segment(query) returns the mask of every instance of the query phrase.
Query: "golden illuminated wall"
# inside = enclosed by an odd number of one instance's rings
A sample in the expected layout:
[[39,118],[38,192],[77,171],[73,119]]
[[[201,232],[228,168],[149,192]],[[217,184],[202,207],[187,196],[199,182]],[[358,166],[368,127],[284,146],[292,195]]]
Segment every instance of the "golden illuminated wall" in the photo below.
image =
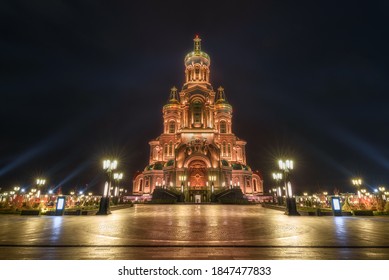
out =
[[201,40],[197,35],[194,40],[194,50],[186,55],[184,60],[185,70],[185,82],[180,91],[174,86],[170,91],[169,100],[163,107],[162,111],[163,123],[163,131],[161,135],[149,142],[150,148],[149,164],[141,174],[137,175],[134,181],[134,194],[151,194],[155,187],[165,186],[179,189],[182,183],[179,178],[186,178],[185,184],[189,188],[205,189],[211,178],[216,189],[232,186],[240,187],[245,194],[257,195],[263,193],[263,182],[259,175],[252,172],[246,163],[245,141],[236,137],[232,129],[232,117],[233,109],[226,99],[224,88],[219,87],[215,93],[210,82],[210,56],[201,50]]

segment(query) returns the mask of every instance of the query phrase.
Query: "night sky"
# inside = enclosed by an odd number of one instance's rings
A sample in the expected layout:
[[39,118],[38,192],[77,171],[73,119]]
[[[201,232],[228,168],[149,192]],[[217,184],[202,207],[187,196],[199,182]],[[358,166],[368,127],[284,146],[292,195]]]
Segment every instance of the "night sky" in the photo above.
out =
[[0,103],[0,186],[3,190],[18,185],[29,187],[39,175],[45,177],[51,186],[67,191],[76,187],[97,193],[103,190],[102,158],[109,156],[119,158],[119,167],[125,176],[124,185],[130,189],[134,173],[148,165],[149,141],[162,133],[162,106],[167,102],[171,86],[181,89],[184,79],[184,56],[193,49],[193,36],[198,33],[202,39],[202,49],[211,56],[211,80],[214,90],[223,85],[228,100],[233,106],[233,130],[237,136],[247,141],[248,164],[263,175],[266,189],[275,186],[270,174],[277,169],[276,160],[282,156],[295,159],[293,178],[296,191],[352,191],[351,178],[359,175],[368,187],[375,188],[379,183],[389,187],[389,119],[388,100],[389,86],[388,1],[378,1],[252,1],[218,2],[210,1],[181,1],[177,3],[166,1],[12,1],[0,2],[0,46],[1,50]]

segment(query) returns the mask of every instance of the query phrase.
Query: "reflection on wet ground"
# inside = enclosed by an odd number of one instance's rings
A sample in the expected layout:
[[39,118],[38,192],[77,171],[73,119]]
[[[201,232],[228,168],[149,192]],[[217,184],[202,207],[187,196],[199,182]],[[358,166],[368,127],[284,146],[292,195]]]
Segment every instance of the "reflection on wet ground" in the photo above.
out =
[[387,232],[389,225],[389,217],[312,217],[308,216],[294,217],[286,216],[281,212],[256,206],[223,205],[137,205],[132,208],[114,211],[110,216],[69,216],[55,217],[43,216],[37,217],[0,215],[0,259],[7,259],[389,259],[389,236]]

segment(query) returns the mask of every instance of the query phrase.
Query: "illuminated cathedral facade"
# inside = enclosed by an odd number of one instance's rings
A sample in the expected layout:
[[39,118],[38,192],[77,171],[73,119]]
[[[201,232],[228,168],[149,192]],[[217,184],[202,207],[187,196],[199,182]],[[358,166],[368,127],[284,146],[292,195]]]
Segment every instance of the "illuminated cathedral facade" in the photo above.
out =
[[233,133],[232,118],[233,109],[226,99],[224,89],[220,86],[215,93],[210,81],[210,67],[211,61],[209,55],[201,50],[201,40],[197,35],[194,39],[194,50],[186,55],[184,60],[185,68],[185,82],[180,91],[175,86],[171,89],[168,102],[163,107],[163,133],[155,139],[149,142],[150,148],[149,164],[143,171],[135,176],[133,183],[133,193],[137,195],[151,195],[156,188],[174,189],[183,194],[186,202],[194,202],[201,203],[210,201],[212,193],[231,188],[240,188],[245,196],[263,195],[263,181],[259,173],[251,170],[246,161],[245,141],[239,138]]

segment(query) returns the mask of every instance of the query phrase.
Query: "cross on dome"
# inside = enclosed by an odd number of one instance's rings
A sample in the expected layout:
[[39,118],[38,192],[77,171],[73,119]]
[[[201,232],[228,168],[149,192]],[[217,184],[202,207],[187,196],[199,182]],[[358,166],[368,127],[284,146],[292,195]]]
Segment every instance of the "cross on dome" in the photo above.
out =
[[197,54],[199,54],[201,50],[201,40],[199,36],[199,35],[196,34],[194,40],[193,38],[194,44],[194,52]]

